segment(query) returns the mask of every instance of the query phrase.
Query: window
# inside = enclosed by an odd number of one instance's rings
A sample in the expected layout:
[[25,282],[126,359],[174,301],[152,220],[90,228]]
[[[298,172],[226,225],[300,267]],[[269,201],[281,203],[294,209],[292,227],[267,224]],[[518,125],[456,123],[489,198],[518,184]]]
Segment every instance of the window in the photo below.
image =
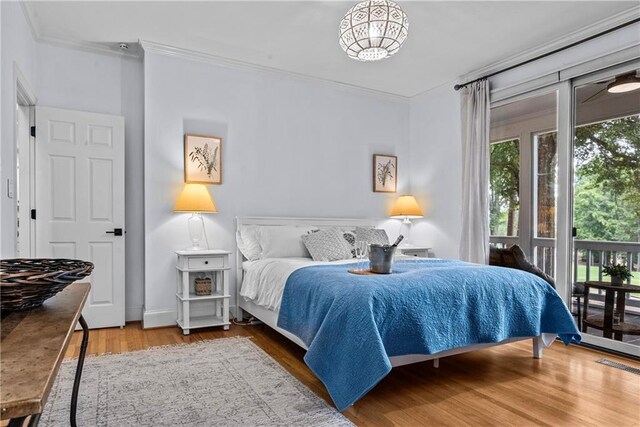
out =
[[557,188],[557,91],[551,91],[494,107],[491,111],[490,147],[490,193],[489,210],[491,243],[498,246],[519,245],[530,260],[549,275],[554,276],[555,271]]

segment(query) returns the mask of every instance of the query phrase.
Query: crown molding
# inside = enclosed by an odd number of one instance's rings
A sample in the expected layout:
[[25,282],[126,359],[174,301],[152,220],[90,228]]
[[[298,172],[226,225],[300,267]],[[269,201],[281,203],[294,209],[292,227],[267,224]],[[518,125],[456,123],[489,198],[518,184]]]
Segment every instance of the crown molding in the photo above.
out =
[[408,103],[411,97],[400,95],[336,81],[313,76],[260,65],[219,56],[202,52],[140,39],[138,42],[144,53],[151,52],[183,59],[207,63],[214,65],[232,69],[252,70],[272,74],[290,77],[298,80],[335,87],[348,91],[371,96],[387,100],[404,103]]
[[500,61],[470,72],[459,77],[457,82],[461,84],[501,70],[512,66],[579,41],[599,33],[610,29],[635,19],[640,18],[640,6],[635,6],[627,10],[620,12],[609,17],[586,26],[546,43],[512,56]]
[[[142,57],[140,48],[126,51],[114,46],[112,47],[108,45],[100,43],[53,38],[43,37],[38,37],[36,41],[40,43],[56,46],[70,48],[87,52],[139,59]],[[127,43],[130,45],[137,45],[137,43]]]

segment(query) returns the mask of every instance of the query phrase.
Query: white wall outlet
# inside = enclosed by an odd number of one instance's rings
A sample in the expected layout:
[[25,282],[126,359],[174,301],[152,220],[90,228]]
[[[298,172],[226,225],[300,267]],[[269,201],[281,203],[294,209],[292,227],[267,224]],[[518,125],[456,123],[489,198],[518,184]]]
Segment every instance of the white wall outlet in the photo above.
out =
[[15,191],[14,179],[12,178],[8,178],[7,181],[7,197],[11,199],[14,197],[14,189]]

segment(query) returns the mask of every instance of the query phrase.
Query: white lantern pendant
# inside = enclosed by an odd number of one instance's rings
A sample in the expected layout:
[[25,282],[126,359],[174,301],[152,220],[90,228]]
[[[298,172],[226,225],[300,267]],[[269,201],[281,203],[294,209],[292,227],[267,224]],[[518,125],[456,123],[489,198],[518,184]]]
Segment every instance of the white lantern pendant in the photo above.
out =
[[405,41],[408,33],[408,17],[396,2],[385,0],[369,0],[358,3],[347,12],[340,23],[339,34],[340,45],[349,57],[362,61],[372,61],[384,59],[396,53]]

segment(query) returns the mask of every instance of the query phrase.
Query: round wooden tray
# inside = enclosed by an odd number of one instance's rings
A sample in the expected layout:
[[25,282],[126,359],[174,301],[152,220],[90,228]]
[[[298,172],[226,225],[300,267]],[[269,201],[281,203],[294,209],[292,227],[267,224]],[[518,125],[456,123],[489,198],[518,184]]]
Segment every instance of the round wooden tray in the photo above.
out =
[[388,274],[378,273],[373,272],[370,270],[362,270],[351,269],[347,270],[349,273],[359,275],[386,275]]

